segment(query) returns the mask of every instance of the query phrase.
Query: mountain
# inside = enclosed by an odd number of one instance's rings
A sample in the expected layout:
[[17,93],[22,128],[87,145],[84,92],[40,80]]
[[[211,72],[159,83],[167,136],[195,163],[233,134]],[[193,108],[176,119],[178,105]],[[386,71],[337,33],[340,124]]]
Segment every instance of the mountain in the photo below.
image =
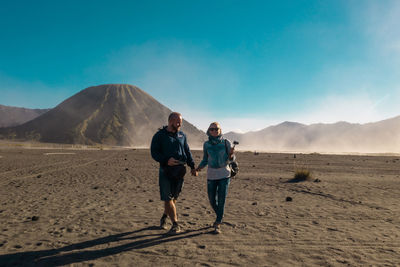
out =
[[50,110],[51,109],[31,109],[16,107],[0,105],[0,128],[3,127],[10,127],[19,125],[31,120],[46,112]]
[[[148,147],[152,137],[158,128],[167,124],[167,118],[172,111],[161,104],[151,96],[135,86],[123,84],[109,84],[86,88],[63,102],[56,107],[33,120],[21,125],[10,128],[0,129],[0,134],[3,138],[14,139],[34,140],[42,142],[79,144],[101,144],[127,146]],[[190,145],[200,146],[206,135],[184,119],[182,130],[187,134]]]
[[393,118],[373,123],[361,124],[355,124],[344,122],[339,122],[331,124],[314,124],[308,125],[292,122],[286,122],[257,131],[241,134],[230,132],[224,135],[229,139],[234,140],[238,140],[240,143],[239,147],[243,149],[267,151],[292,151],[315,152],[338,152],[381,153],[400,153],[400,116]]

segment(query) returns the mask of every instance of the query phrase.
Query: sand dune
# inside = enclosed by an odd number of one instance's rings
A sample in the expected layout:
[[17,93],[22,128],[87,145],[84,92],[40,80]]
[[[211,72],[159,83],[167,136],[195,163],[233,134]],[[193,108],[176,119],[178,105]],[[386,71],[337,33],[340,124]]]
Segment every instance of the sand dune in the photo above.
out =
[[[295,157],[291,154],[238,153],[241,170],[239,176],[232,181],[227,203],[225,221],[221,235],[212,235],[210,225],[214,219],[206,197],[204,172],[198,177],[186,176],[184,189],[178,204],[178,213],[184,232],[171,237],[157,227],[162,210],[158,192],[157,165],[150,157],[148,150],[69,150],[67,155],[65,150],[32,150],[17,148],[0,148],[1,161],[0,170],[0,266],[56,266],[73,264],[80,266],[184,266],[188,265],[197,266],[367,266],[398,266],[400,262],[400,199],[400,159],[396,157],[302,154]],[[307,166],[321,182],[287,183],[293,175],[294,166]],[[194,154],[198,164],[202,153],[197,150]],[[290,196],[294,201],[285,201]],[[44,153],[53,153],[50,157]]]

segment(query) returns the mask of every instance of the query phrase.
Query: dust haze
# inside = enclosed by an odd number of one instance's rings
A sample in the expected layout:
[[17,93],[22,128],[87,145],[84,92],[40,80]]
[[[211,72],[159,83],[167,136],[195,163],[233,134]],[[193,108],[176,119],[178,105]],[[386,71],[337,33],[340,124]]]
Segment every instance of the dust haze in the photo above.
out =
[[394,118],[373,123],[361,124],[353,124],[345,122],[340,122],[332,124],[315,124],[307,125],[291,122],[285,122],[259,131],[242,134],[231,132],[224,134],[228,139],[240,141],[239,150],[262,151],[310,152],[333,153],[400,153],[400,116]]

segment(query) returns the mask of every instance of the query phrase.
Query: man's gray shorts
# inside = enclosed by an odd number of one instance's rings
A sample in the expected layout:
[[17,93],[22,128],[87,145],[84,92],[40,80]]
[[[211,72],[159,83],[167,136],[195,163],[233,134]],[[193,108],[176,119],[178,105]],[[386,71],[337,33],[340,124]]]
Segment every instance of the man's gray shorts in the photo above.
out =
[[166,176],[162,168],[160,168],[159,171],[159,179],[160,197],[162,201],[167,201],[175,199],[177,199],[181,191],[183,186],[184,180],[183,178],[180,180],[176,182],[172,181],[166,177]]

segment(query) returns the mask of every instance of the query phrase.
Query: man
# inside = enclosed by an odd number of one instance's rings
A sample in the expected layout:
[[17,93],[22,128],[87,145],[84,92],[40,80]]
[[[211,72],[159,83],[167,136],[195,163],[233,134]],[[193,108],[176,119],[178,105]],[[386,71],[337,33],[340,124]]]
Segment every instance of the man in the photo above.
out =
[[183,178],[176,180],[167,177],[165,170],[169,166],[174,166],[184,164],[186,163],[191,169],[191,174],[196,177],[198,174],[194,167],[195,164],[190,151],[185,134],[180,130],[182,123],[182,117],[180,113],[174,112],[168,116],[168,125],[162,128],[153,136],[151,144],[151,154],[154,160],[160,163],[159,174],[159,184],[161,201],[164,201],[164,212],[162,217],[160,220],[160,227],[166,230],[166,223],[167,215],[171,220],[173,225],[170,230],[170,233],[177,233],[181,231],[178,221],[176,209],[176,201],[181,191],[183,184]]

